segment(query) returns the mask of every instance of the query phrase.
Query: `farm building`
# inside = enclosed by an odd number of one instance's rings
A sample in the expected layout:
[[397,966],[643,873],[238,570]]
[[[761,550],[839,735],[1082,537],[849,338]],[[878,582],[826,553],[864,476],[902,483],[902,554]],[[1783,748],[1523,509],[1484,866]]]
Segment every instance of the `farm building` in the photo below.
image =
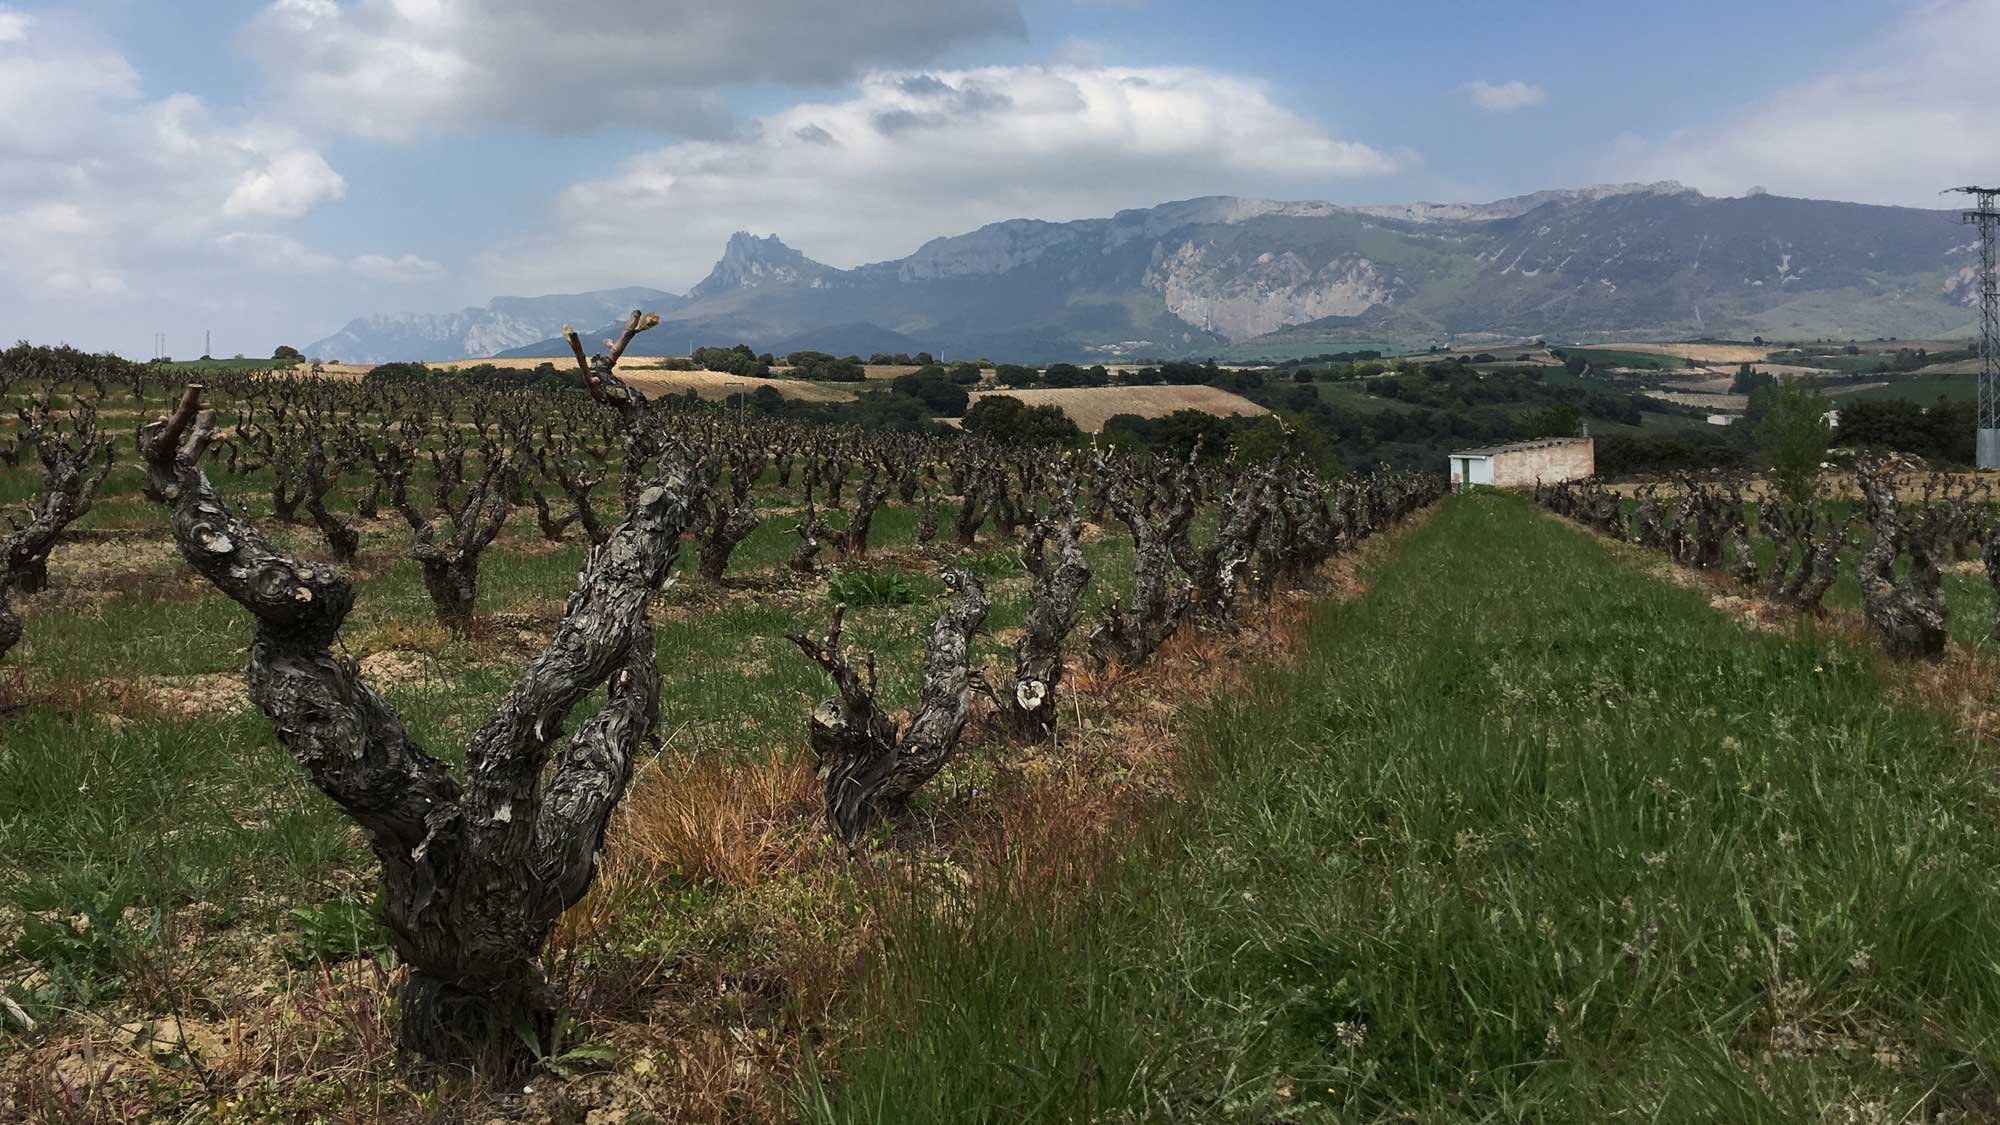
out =
[[1485,485],[1503,488],[1528,488],[1538,483],[1578,479],[1592,476],[1595,470],[1593,438],[1551,438],[1457,451],[1449,455],[1448,475],[1453,489],[1461,489],[1469,485]]

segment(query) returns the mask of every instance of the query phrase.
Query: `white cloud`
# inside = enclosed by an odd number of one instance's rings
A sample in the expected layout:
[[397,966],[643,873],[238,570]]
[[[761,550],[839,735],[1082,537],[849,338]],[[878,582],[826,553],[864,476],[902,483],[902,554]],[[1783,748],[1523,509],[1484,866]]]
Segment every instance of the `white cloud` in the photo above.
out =
[[1072,36],[1060,41],[1051,52],[1049,61],[1057,65],[1084,67],[1094,67],[1103,65],[1113,56],[1109,46],[1102,40]]
[[1025,67],[930,73],[877,73],[847,100],[796,105],[758,119],[737,139],[678,143],[636,156],[605,178],[575,184],[562,195],[551,235],[496,249],[483,262],[497,286],[599,285],[605,277],[642,277],[682,286],[701,279],[734,229],[775,230],[808,255],[841,266],[904,255],[931,236],[1025,215],[1056,219],[1096,216],[1177,197],[1233,191],[1252,195],[1316,194],[1331,180],[1394,172],[1406,158],[1340,138],[1273,101],[1264,84],[1202,68]]
[[401,285],[438,279],[447,272],[441,264],[414,254],[397,255],[363,254],[344,261],[331,255],[314,250],[293,237],[267,232],[233,231],[215,238],[215,246],[240,263],[259,269],[294,276],[313,274],[323,275],[344,273],[369,281]]
[[563,134],[608,125],[637,125],[708,137],[728,133],[732,117],[718,89],[760,83],[827,85],[850,81],[871,66],[919,64],[948,46],[1000,36],[1022,37],[1025,29],[1015,0],[876,0],[832,7],[819,0],[672,0],[645,4],[629,0],[453,0],[273,0],[242,31],[238,44],[266,71],[274,93],[298,118],[367,137],[407,140],[434,130],[501,124]]
[[1713,193],[1739,193],[1760,184],[1779,194],[1934,207],[1951,205],[1937,194],[1941,188],[1993,180],[2000,165],[2000,130],[1994,130],[1989,107],[2000,100],[2000,68],[1992,62],[1993,45],[2000,42],[2000,0],[1949,0],[1924,4],[1864,50],[1847,57],[1810,59],[1810,71],[1740,114],[1713,127],[1684,131],[1659,140],[1625,138],[1609,169],[1617,178],[1677,179]]
[[215,238],[216,246],[241,261],[259,268],[273,271],[318,273],[337,268],[340,263],[334,257],[312,250],[299,241],[288,236],[264,232],[234,231]]
[[65,10],[49,9],[27,19],[0,8],[0,262],[0,336],[117,347],[143,357],[154,330],[259,325],[273,335],[321,314],[315,296],[333,291],[342,304],[352,304],[371,278],[425,273],[413,263],[386,258],[348,263],[310,249],[275,227],[341,197],[346,183],[302,135],[270,121],[215,109],[190,93],[147,99],[135,69],[88,24]]
[[245,171],[223,205],[223,215],[235,219],[255,217],[297,218],[322,203],[343,198],[346,188],[345,181],[317,152],[301,149],[278,153],[263,168]]
[[1474,107],[1487,112],[1511,112],[1543,105],[1548,101],[1547,91],[1540,86],[1517,80],[1510,80],[1497,83],[1479,80],[1464,83],[1460,89]]
[[357,256],[349,262],[349,269],[368,279],[390,283],[404,284],[428,280],[442,276],[446,272],[441,264],[413,254],[405,254],[395,257],[373,254]]

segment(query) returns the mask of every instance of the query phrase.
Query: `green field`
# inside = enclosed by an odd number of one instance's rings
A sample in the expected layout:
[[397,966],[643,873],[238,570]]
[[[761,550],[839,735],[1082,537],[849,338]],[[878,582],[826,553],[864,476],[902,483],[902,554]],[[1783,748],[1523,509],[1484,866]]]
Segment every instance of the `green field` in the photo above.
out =
[[1428,341],[1414,337],[1391,339],[1346,339],[1336,335],[1324,336],[1288,333],[1278,339],[1258,338],[1218,347],[1214,357],[1225,362],[1264,362],[1279,363],[1319,355],[1374,351],[1386,357],[1421,352]]
[[1597,367],[1621,367],[1654,370],[1679,370],[1694,366],[1690,361],[1678,357],[1645,352],[1629,351],[1617,349],[1588,347],[1564,347],[1560,349],[1564,355],[1580,357]]
[[1929,376],[1897,379],[1884,385],[1831,396],[1835,404],[1847,399],[1906,400],[1929,406],[1941,397],[1953,401],[1974,401],[1977,397],[1977,377],[1973,375],[1954,375],[1950,376]]
[[1184,801],[1133,834],[1098,889],[1059,897],[1002,882],[937,901],[904,901],[891,951],[869,991],[878,1034],[842,1062],[842,1082],[809,1100],[817,1121],[1770,1121],[1982,1119],[1992,1103],[1992,1044],[2000,1030],[1999,915],[1987,907],[2000,843],[1991,752],[1898,697],[1875,656],[1814,632],[1750,635],[1695,593],[1647,577],[1640,560],[1503,496],[1460,497],[1367,570],[1368,594],[1315,615],[1307,658],[1197,718]]

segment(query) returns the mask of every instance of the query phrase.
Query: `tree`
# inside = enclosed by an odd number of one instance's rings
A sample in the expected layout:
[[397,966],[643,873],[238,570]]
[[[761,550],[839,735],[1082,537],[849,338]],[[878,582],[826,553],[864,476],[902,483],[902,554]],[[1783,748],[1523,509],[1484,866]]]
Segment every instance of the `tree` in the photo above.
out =
[[279,345],[273,353],[273,359],[277,361],[291,361],[296,362],[303,361],[305,357],[299,350],[288,345]]
[[789,354],[786,358],[787,364],[795,369],[794,374],[800,378],[817,381],[858,382],[865,380],[866,374],[863,366],[856,357],[838,358],[826,353],[810,351],[800,351]]
[[964,387],[952,381],[940,367],[931,366],[896,378],[889,386],[892,393],[917,399],[925,404],[935,416],[958,417],[964,414],[970,402],[970,395]]
[[1758,372],[1749,362],[1739,366],[1730,386],[1730,393],[1750,395],[1761,388],[1775,382],[1776,377],[1769,372]]
[[1152,422],[1149,444],[1158,452],[1172,461],[1183,461],[1191,457],[1199,445],[1215,451],[1226,446],[1231,436],[1231,428],[1228,422],[1214,414],[1189,408],[1177,410]]
[[[1058,363],[1049,366],[1043,373],[1043,381],[1046,386],[1058,388],[1074,388],[1102,384],[1093,382],[1093,375],[1076,365],[1067,363]],[[1097,371],[1102,372],[1101,366]]]
[[747,345],[738,344],[728,348],[714,347],[701,347],[694,350],[691,359],[698,369],[718,371],[739,376],[758,377],[769,375],[769,368]]
[[1012,387],[1023,387],[1032,385],[1041,380],[1041,374],[1034,368],[1011,364],[1002,364],[996,370],[996,380],[1001,386]]
[[1024,445],[1067,445],[1079,443],[1083,436],[1079,427],[1058,407],[1051,404],[1028,406],[1019,399],[1007,395],[985,394],[966,412],[962,426],[965,431],[999,444]]
[[868,429],[905,433],[938,433],[943,428],[933,421],[930,408],[917,398],[892,392],[864,394],[849,409],[855,423]]
[[1976,403],[1968,401],[1951,401],[1941,398],[1927,410],[1908,400],[1892,399],[1877,400],[1855,399],[1842,406],[1837,441],[1841,445],[1893,450],[1957,464],[1972,464],[1975,454]]
[[1551,437],[1576,437],[1581,419],[1579,408],[1572,402],[1556,402],[1527,416],[1522,421],[1523,436],[1529,439]]
[[1824,395],[1800,379],[1774,381],[1751,397],[1758,416],[1754,432],[1760,458],[1768,467],[1770,483],[1786,501],[1798,506],[1811,502],[1818,492],[1819,471],[1829,444],[1829,433],[1825,418],[1829,408]]

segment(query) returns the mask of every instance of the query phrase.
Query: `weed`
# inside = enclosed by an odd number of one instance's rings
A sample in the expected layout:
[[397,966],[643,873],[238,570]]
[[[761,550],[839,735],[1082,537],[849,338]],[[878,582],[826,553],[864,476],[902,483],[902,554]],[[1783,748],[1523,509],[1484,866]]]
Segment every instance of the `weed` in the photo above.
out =
[[72,1003],[86,1005],[121,995],[130,981],[144,969],[149,952],[158,945],[163,921],[161,910],[130,907],[111,893],[99,893],[71,917],[23,916],[21,932],[12,946],[13,955],[42,969],[46,981],[16,999],[32,1010]]
[[1028,573],[1017,552],[1009,550],[1000,550],[976,555],[967,554],[959,559],[956,565],[987,580],[1019,576]]
[[386,957],[391,950],[390,937],[381,920],[381,899],[379,893],[374,903],[368,904],[340,901],[293,908],[288,914],[298,930],[284,950],[285,958],[297,967],[320,962],[339,962],[365,957]]
[[829,579],[828,596],[831,601],[857,607],[905,605],[915,601],[918,595],[907,577],[898,570],[845,570],[836,572]]

